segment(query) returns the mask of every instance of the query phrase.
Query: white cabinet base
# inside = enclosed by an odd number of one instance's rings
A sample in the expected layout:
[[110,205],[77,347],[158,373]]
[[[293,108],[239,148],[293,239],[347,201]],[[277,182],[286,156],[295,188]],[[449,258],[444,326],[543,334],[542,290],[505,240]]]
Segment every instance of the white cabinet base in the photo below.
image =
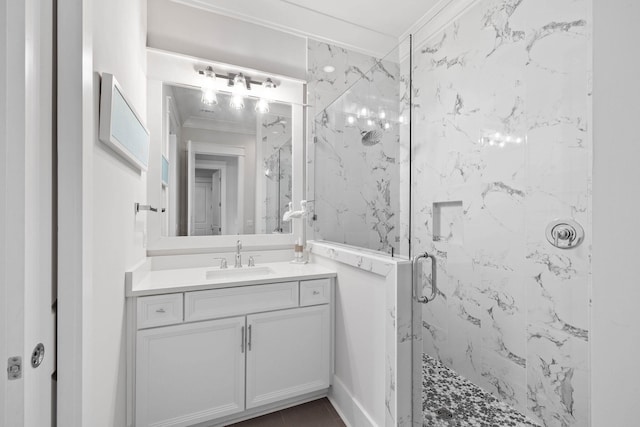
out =
[[303,394],[328,388],[330,372],[330,309],[328,305],[317,306],[277,311],[247,316],[248,339],[247,344],[247,365],[246,408],[253,408]]
[[[128,301],[128,324],[127,427],[214,427],[227,425],[311,401],[327,395],[333,370],[333,283],[329,278],[323,281],[289,282],[213,290],[199,291],[135,298]],[[275,303],[264,295],[277,295],[284,303]],[[299,299],[299,290],[302,286],[309,295]],[[300,299],[313,306],[301,306]],[[238,296],[239,300],[229,300],[229,296]]]
[[244,394],[245,356],[242,350],[242,328],[246,325],[244,316],[226,319],[158,328],[139,331],[137,339],[138,361],[136,368],[136,427],[148,427],[191,426],[200,422],[244,411]]

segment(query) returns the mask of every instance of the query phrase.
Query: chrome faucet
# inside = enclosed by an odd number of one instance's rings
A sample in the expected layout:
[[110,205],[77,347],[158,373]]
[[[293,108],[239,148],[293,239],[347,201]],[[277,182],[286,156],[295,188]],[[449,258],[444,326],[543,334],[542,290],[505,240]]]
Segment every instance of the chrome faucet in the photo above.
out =
[[214,260],[219,260],[220,262],[220,269],[227,269],[228,267],[226,258],[218,257],[219,258],[214,258]]
[[242,266],[242,261],[241,254],[240,252],[242,248],[242,244],[240,240],[238,240],[236,246],[235,265],[234,267],[237,268],[241,268]]

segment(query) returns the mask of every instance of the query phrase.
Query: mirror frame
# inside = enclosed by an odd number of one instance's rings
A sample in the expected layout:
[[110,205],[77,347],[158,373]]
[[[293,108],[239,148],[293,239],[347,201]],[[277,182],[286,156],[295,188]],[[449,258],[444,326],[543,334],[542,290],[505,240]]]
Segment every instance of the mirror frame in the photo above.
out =
[[[201,79],[196,71],[210,65],[219,72],[242,72],[256,79],[272,78],[278,84],[276,96],[270,95],[271,101],[291,104],[292,140],[292,197],[294,209],[300,206],[300,201],[304,199],[305,173],[305,115],[306,81],[241,67],[151,48],[147,48],[147,123],[151,138],[147,176],[147,202],[153,206],[162,206],[161,166],[162,162],[162,139],[170,118],[163,116],[163,106],[162,85],[169,84],[200,88]],[[298,238],[304,238],[304,221],[294,221],[291,234],[258,234],[203,236],[162,236],[162,214],[149,213],[147,217],[147,256],[226,252],[235,250],[237,240],[241,240],[246,250],[290,249]],[[260,87],[252,88],[252,96],[260,97],[264,89]],[[222,91],[229,91],[225,84],[217,79],[216,88]]]

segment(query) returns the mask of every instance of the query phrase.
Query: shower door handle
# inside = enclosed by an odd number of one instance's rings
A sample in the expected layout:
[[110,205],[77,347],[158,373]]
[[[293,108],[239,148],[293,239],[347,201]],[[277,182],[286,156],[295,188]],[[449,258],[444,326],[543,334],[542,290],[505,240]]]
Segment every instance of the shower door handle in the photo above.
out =
[[[412,263],[413,270],[412,273],[413,295],[417,302],[420,303],[425,304],[435,299],[438,293],[437,282],[437,264],[435,256],[428,253],[427,251],[422,254],[418,255],[413,258]],[[431,291],[431,295],[428,297],[422,296],[418,284],[418,277],[419,275],[417,269],[420,264],[422,259],[430,259],[432,264]]]

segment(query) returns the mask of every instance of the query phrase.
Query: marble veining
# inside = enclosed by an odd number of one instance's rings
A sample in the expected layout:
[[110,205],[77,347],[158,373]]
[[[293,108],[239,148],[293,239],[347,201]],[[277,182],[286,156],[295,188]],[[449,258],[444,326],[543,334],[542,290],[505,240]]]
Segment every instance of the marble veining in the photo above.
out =
[[259,122],[259,138],[261,142],[256,153],[260,156],[261,170],[264,174],[264,179],[258,179],[259,189],[263,194],[261,206],[258,207],[259,211],[257,233],[263,234],[278,233],[291,233],[291,222],[285,222],[281,221],[282,216],[287,209],[288,203],[292,201],[292,141],[291,120],[290,116],[270,113],[260,115]]
[[[402,104],[400,88],[407,83],[394,52],[386,59],[372,58],[324,43],[309,40],[309,97],[314,111],[312,154],[307,164],[313,175],[314,210],[316,221],[312,224],[315,238],[379,251],[408,254],[408,220],[401,220],[401,211],[408,217],[408,210],[401,210],[400,206],[407,197],[400,190],[401,183],[406,181],[401,175],[408,174],[408,151],[402,147],[407,139],[400,118]],[[330,74],[323,70],[329,64],[335,69]]]
[[[545,427],[580,427],[589,425],[588,374],[590,257],[591,158],[589,53],[591,26],[587,0],[480,0],[414,50],[413,69],[412,214],[412,252],[431,251],[438,257],[439,298],[422,308],[423,351]],[[583,224],[587,237],[580,247],[569,250],[556,249],[545,240],[545,228],[552,219],[570,217]],[[446,224],[434,230],[434,203],[462,202],[461,213],[455,227]],[[429,280],[423,280],[425,294],[429,292]]]

